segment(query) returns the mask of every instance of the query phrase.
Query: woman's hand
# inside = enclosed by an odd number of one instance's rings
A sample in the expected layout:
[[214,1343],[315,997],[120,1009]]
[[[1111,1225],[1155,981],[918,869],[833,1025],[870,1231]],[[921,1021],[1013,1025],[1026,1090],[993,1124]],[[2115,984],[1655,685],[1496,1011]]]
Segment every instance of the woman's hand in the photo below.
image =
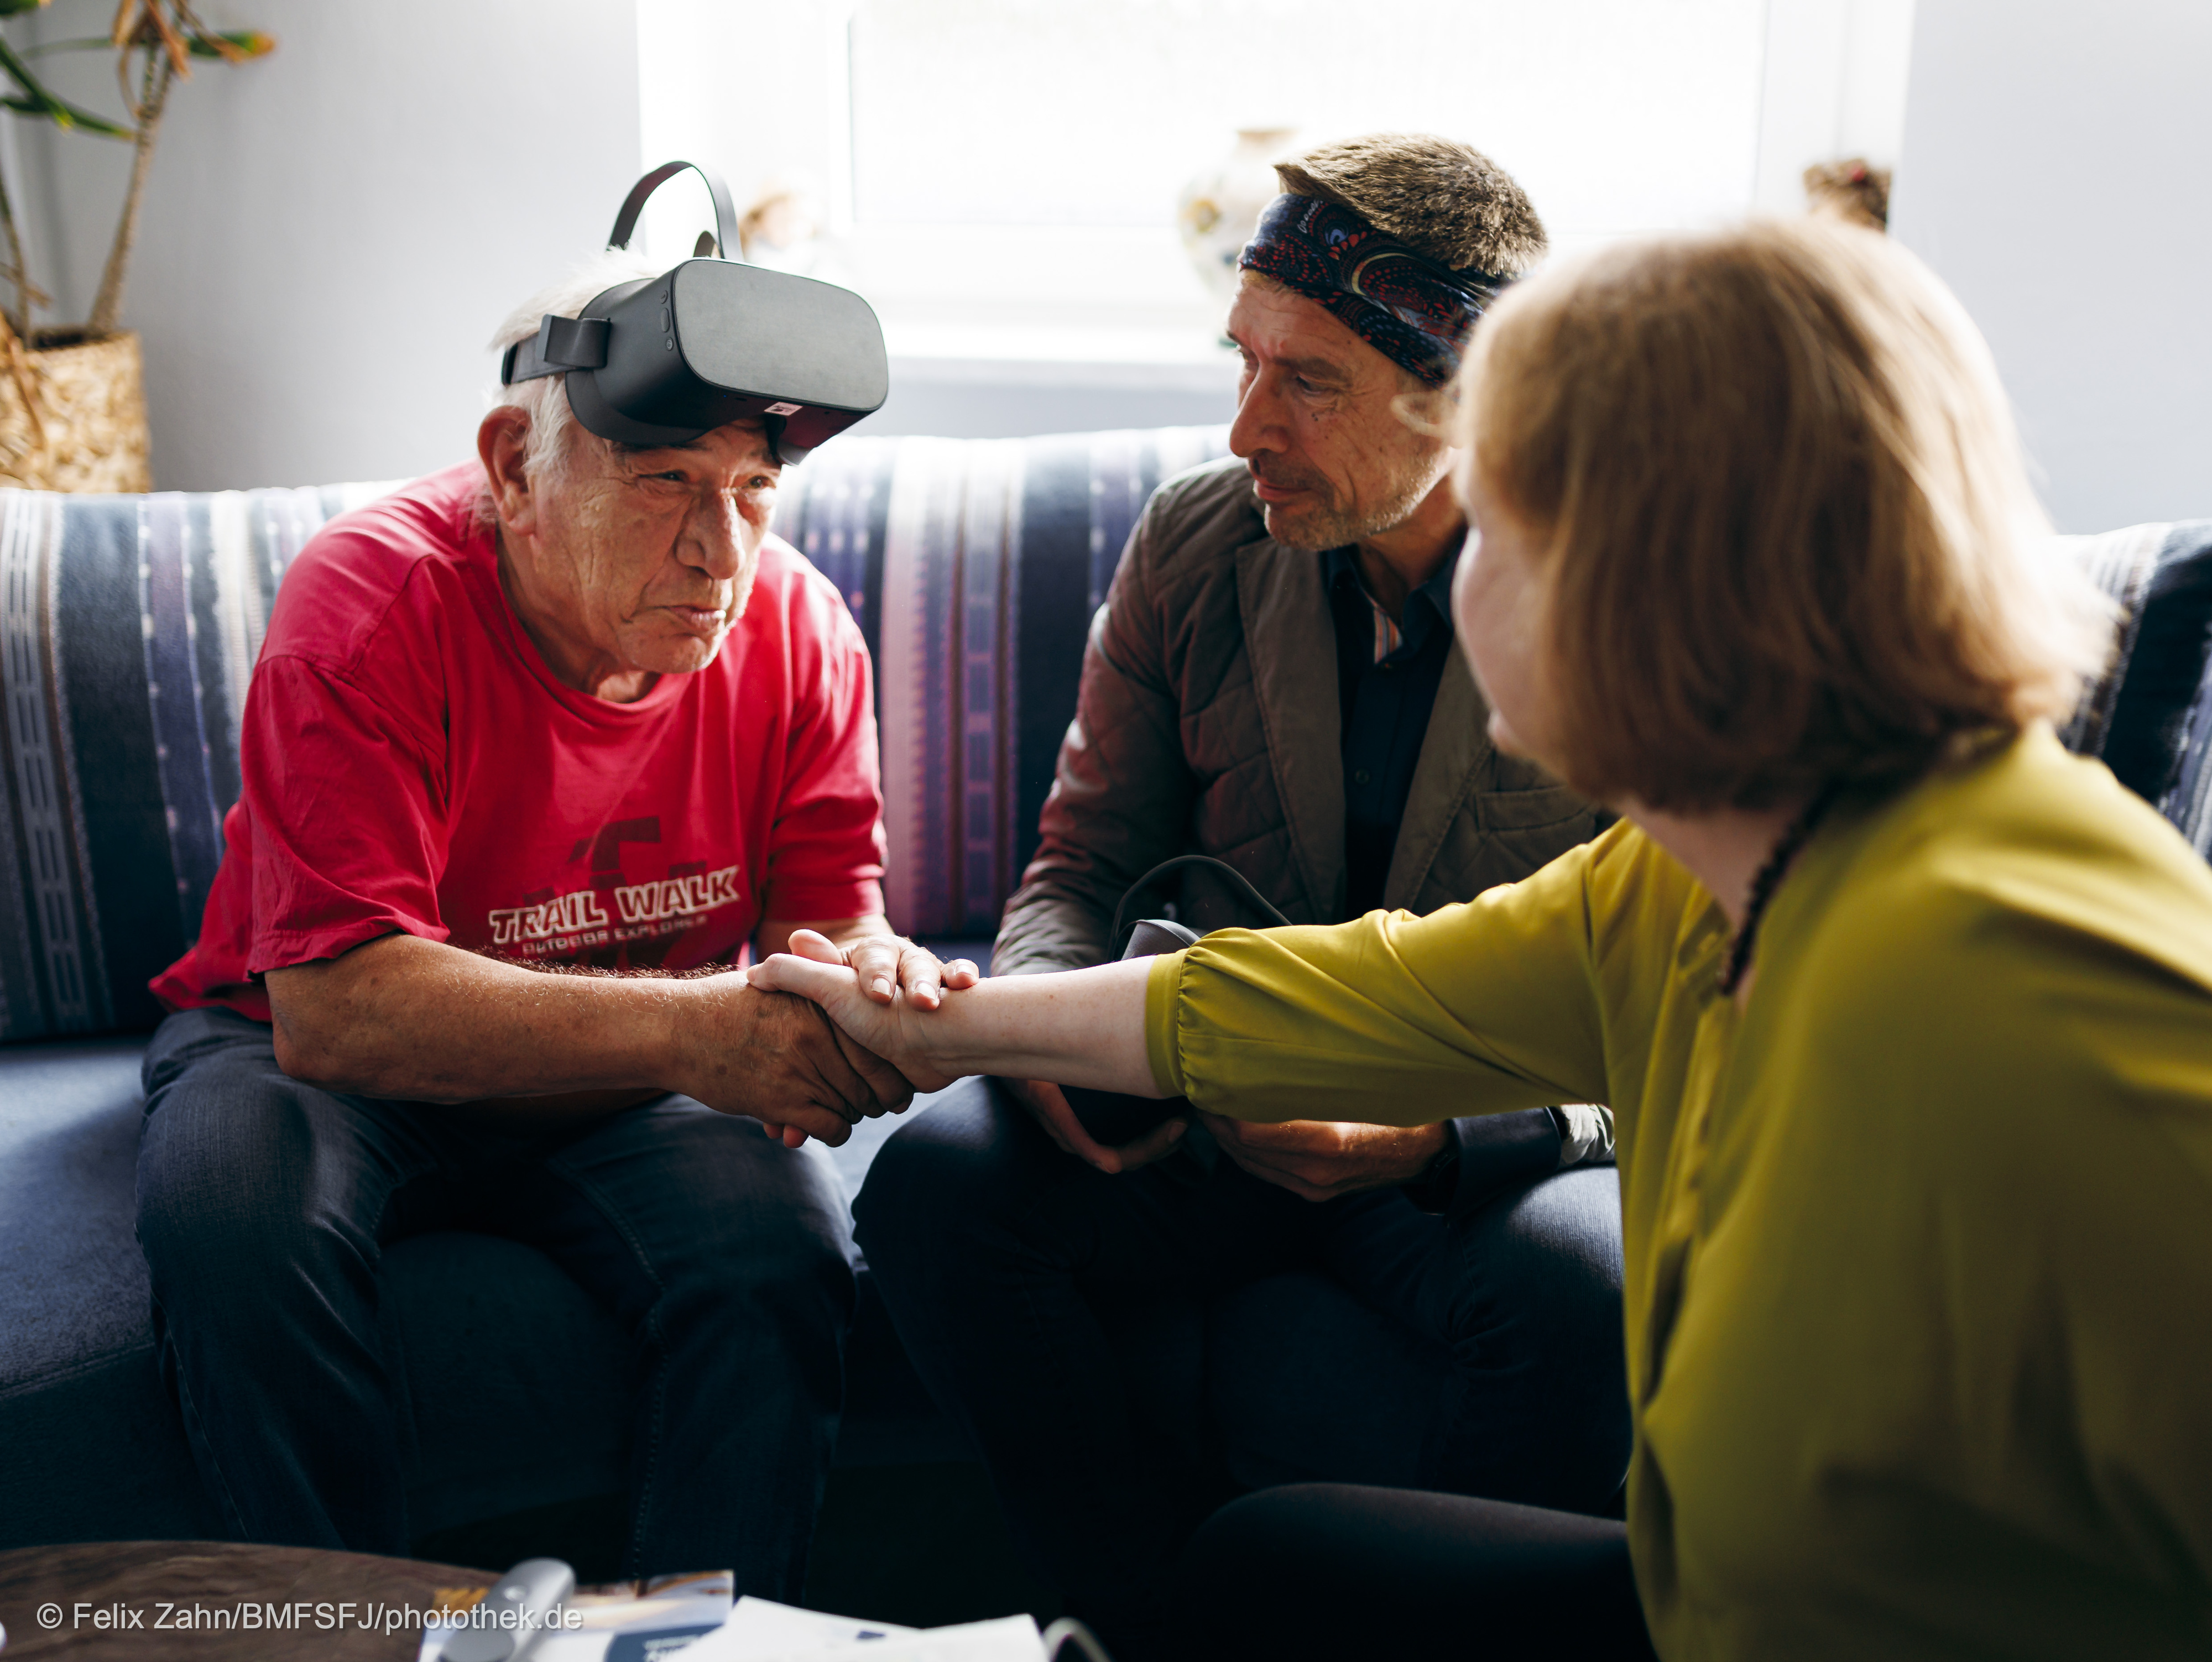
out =
[[[905,993],[924,1011],[939,1009],[945,992],[972,987],[981,977],[975,963],[965,958],[941,961],[926,948],[884,930],[852,934],[849,928],[861,925],[817,925],[800,924],[787,927],[786,951],[798,952],[797,937],[803,934],[813,937],[805,955],[823,963],[841,962],[856,972],[862,992],[878,1004],[890,1004],[896,989]],[[764,929],[763,945],[774,945],[775,935]],[[835,956],[823,952],[817,943],[827,940]]]
[[766,991],[787,992],[805,997],[821,1006],[837,1027],[859,1046],[892,1065],[918,1092],[941,1089],[959,1076],[941,1071],[931,1059],[926,1043],[927,1015],[902,986],[886,999],[879,990],[872,998],[861,987],[859,972],[848,965],[843,950],[812,930],[799,930],[792,934],[790,954],[772,955],[747,971],[747,985]]

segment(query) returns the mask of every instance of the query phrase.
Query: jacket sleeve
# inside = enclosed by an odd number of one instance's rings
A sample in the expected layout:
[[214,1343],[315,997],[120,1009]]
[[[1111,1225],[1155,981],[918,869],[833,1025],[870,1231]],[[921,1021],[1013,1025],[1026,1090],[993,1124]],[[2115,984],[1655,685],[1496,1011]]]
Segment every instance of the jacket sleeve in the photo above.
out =
[[1522,1188],[1566,1169],[1614,1164],[1612,1111],[1598,1105],[1549,1106],[1490,1115],[1459,1117],[1446,1123],[1450,1161],[1443,1172],[1404,1186],[1417,1207],[1456,1218],[1472,1213],[1508,1188]]
[[1179,534],[1172,494],[1163,491],[1148,504],[1117,565],[1106,599],[1091,622],[1080,680],[1077,712],[1060,749],[1054,783],[1041,816],[1042,844],[1006,909],[994,954],[994,974],[1027,974],[1086,967],[1105,961],[1114,949],[1108,937],[1115,912],[1131,884],[1162,861],[1184,852],[1188,820],[1198,784],[1187,764],[1179,727],[1180,713],[1166,659],[1166,636],[1153,589],[1159,563]]

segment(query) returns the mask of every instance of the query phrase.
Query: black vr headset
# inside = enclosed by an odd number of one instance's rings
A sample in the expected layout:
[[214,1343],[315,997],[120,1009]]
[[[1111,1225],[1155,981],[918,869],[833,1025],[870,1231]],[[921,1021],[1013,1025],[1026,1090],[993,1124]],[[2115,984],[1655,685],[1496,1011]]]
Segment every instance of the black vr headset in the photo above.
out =
[[643,206],[656,187],[689,167],[700,173],[714,197],[720,258],[691,258],[657,277],[620,283],[593,298],[574,320],[547,313],[536,337],[507,348],[500,367],[502,385],[563,373],[570,406],[582,427],[601,438],[637,446],[682,444],[740,417],[763,420],[770,446],[783,464],[798,464],[815,447],[883,405],[889,388],[887,360],[879,322],[861,296],[836,285],[746,264],[737,257],[736,216],[727,187],[717,175],[689,161],[672,161],[642,177],[619,210],[608,246],[626,249]]

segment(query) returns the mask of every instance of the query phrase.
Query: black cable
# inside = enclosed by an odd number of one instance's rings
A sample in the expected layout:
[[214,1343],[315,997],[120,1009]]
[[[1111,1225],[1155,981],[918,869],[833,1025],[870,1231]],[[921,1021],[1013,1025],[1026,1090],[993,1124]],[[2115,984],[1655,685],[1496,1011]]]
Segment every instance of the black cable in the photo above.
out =
[[1291,920],[1268,901],[1241,872],[1220,859],[1200,854],[1188,854],[1170,858],[1154,867],[1128,888],[1116,909],[1109,941],[1109,949],[1121,938],[1125,916],[1132,900],[1140,895],[1162,876],[1179,868],[1194,865],[1209,866],[1227,881],[1253,907],[1271,920],[1273,926],[1290,926]]

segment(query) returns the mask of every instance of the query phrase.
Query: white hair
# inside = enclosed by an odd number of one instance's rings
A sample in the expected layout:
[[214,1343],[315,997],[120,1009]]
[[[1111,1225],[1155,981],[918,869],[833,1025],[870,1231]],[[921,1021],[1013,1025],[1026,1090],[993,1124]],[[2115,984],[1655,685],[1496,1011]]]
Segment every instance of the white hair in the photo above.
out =
[[[573,318],[598,294],[622,282],[660,276],[660,268],[631,251],[609,250],[581,263],[559,281],[538,291],[514,311],[501,325],[491,342],[493,352],[502,355],[508,346],[535,337],[546,313]],[[567,435],[575,425],[565,387],[565,375],[551,375],[494,388],[487,409],[510,407],[523,410],[530,425],[524,464],[526,476],[534,480],[562,467],[567,457]]]

